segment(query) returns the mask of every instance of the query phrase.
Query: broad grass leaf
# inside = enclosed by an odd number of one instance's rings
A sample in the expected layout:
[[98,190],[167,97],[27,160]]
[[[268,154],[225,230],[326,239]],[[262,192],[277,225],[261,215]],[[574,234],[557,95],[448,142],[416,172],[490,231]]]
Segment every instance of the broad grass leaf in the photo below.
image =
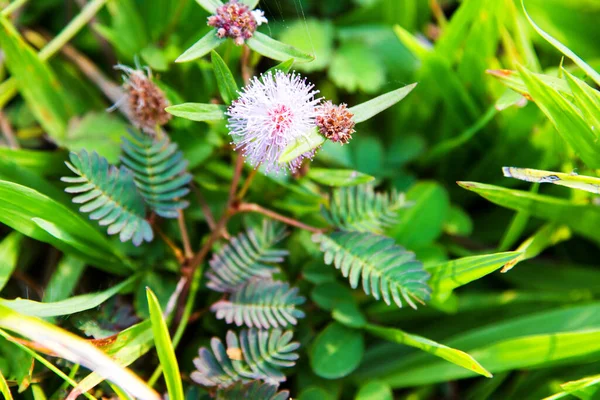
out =
[[66,299],[55,302],[39,302],[26,299],[18,299],[10,300],[0,299],[0,304],[8,307],[15,311],[28,316],[44,318],[68,315],[88,310],[97,307],[113,296],[131,287],[132,283],[139,279],[139,275],[134,275],[128,279],[104,291],[70,297]]
[[444,345],[423,337],[405,332],[399,329],[383,327],[375,325],[369,324],[365,326],[365,330],[374,335],[393,342],[417,348],[424,351],[446,360],[461,367],[486,377],[491,378],[492,374],[488,371],[474,358],[470,355],[464,352]]
[[492,185],[473,182],[459,182],[460,186],[477,194],[498,205],[517,211],[526,211],[533,217],[540,218],[544,220],[566,225],[575,232],[600,244],[600,232],[597,228],[600,223],[600,208],[594,205],[578,203],[573,201],[517,190],[508,189]]
[[355,123],[360,123],[369,119],[404,99],[418,84],[414,83],[387,93],[386,93],[361,104],[354,106],[348,110],[354,114],[353,119]]
[[0,45],[6,57],[6,64],[16,82],[18,88],[36,118],[54,141],[60,142],[65,136],[69,119],[72,115],[64,89],[51,69],[48,63],[41,61],[37,54],[23,39],[12,24],[5,17],[0,17]]
[[152,291],[146,287],[147,298],[154,339],[160,363],[163,370],[170,400],[183,400],[184,398],[182,383],[177,360],[171,340],[168,327],[163,317],[162,311],[158,300]]
[[0,327],[12,331],[29,339],[52,351],[60,357],[90,369],[125,389],[137,398],[144,400],[159,400],[160,396],[142,380],[132,372],[118,364],[111,358],[92,344],[71,333],[42,320],[20,314],[0,304]]
[[[49,243],[66,252],[71,252],[94,265],[109,272],[119,274],[126,274],[130,266],[123,256],[116,252],[112,244],[86,221],[65,206],[34,190],[14,183],[0,180],[0,196],[3,200],[0,204],[0,221],[25,235],[44,242]],[[37,218],[42,215],[45,219]]]
[[85,262],[79,258],[67,254],[62,257],[52,275],[44,291],[43,301],[48,303],[55,302],[66,299],[71,296],[86,268]]
[[362,333],[359,331],[334,322],[329,325],[316,337],[309,354],[312,369],[314,373],[323,378],[328,379],[337,379],[349,375],[359,365],[363,355],[364,349],[364,341]]
[[26,168],[35,173],[41,176],[57,176],[67,171],[64,162],[67,158],[67,153],[61,150],[53,151],[46,151],[23,149],[0,148],[0,162],[4,164],[7,162],[13,163],[20,167]]
[[[598,339],[600,327],[600,315],[596,311],[600,304],[596,302],[577,306],[554,309],[507,319],[463,332],[453,337],[444,340],[446,345],[455,348],[460,348],[475,358],[492,373],[508,370],[544,365],[544,357],[551,357],[548,352],[549,342],[554,342],[553,338],[562,333],[567,333],[561,344],[562,348],[555,353],[560,359],[554,359],[553,362],[574,360],[572,356],[589,354],[596,357],[600,354],[600,349],[596,350],[593,341]],[[413,386],[447,381],[476,375],[471,372],[435,359],[422,353],[416,353],[402,357],[390,357],[389,350],[384,358],[369,358],[369,363],[364,363],[354,376],[361,380],[376,377],[388,383],[394,388]],[[533,351],[526,357],[521,356],[529,349]],[[506,350],[506,359],[503,355]]]
[[315,56],[304,52],[290,45],[278,41],[268,36],[257,31],[250,39],[246,40],[246,44],[253,50],[258,53],[274,60],[285,61],[293,57],[296,63],[301,63],[313,61]]
[[175,116],[188,119],[194,121],[214,121],[224,119],[225,115],[226,107],[222,105],[197,103],[183,103],[165,108],[166,111]]

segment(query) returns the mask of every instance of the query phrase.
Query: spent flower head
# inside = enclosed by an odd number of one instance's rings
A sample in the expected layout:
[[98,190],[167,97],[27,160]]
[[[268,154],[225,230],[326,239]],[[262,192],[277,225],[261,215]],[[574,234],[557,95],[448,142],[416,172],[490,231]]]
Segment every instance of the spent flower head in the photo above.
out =
[[208,25],[217,29],[216,35],[220,38],[228,37],[233,39],[236,45],[243,45],[245,40],[252,37],[258,26],[269,21],[264,16],[264,12],[258,9],[251,11],[247,5],[239,3],[237,0],[232,0],[227,3],[217,8],[216,13],[208,18]]
[[265,166],[267,172],[273,171],[277,172],[287,169],[293,171],[300,165],[300,161],[306,157],[312,157],[313,153],[307,153],[286,165],[278,162],[279,157],[288,145],[304,136],[309,130],[315,126],[316,108],[321,99],[314,97],[318,92],[306,79],[295,73],[285,73],[278,71],[261,75],[260,79],[256,77],[241,91],[239,99],[233,102],[227,112],[229,119],[228,127],[236,145],[236,149],[241,151],[251,165],[257,167],[261,164]]
[[151,80],[151,72],[148,67],[135,69],[124,65],[119,64],[114,68],[124,72],[123,79],[123,87],[125,91],[125,96],[112,107],[116,108],[125,106],[132,123],[137,127],[150,134],[155,133],[155,127],[165,125],[170,119],[172,115],[164,110],[170,104],[162,90]]
[[353,119],[353,114],[347,108],[346,104],[335,105],[330,101],[326,101],[318,106],[317,109],[316,124],[321,134],[333,142],[340,142],[341,145],[348,143],[355,131],[354,129],[355,123]]

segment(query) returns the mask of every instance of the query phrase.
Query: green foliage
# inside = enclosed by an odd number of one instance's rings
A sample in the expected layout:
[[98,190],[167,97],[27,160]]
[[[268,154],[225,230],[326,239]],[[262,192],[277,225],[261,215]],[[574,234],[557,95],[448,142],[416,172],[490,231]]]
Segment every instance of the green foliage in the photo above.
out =
[[258,381],[253,381],[246,384],[239,382],[224,390],[219,390],[217,393],[217,400],[241,399],[254,400],[289,400],[289,393],[287,390],[281,391],[277,391],[277,386],[267,383],[261,383]]
[[251,229],[232,238],[219,252],[214,254],[210,262],[210,270],[206,275],[208,279],[207,285],[210,289],[220,292],[235,292],[253,278],[257,277],[265,279],[271,277],[278,269],[269,264],[282,262],[288,253],[286,250],[275,249],[271,248],[285,237],[285,227],[265,220],[260,230]]
[[429,275],[423,268],[422,264],[416,260],[414,254],[395,244],[393,240],[384,236],[376,235],[370,233],[348,232],[335,232],[328,235],[318,234],[312,239],[319,244],[326,264],[334,263],[335,267],[341,270],[343,276],[349,279],[352,288],[357,288],[361,279],[363,291],[368,295],[372,295],[376,299],[382,298],[388,305],[393,301],[400,308],[403,304],[403,300],[413,308],[417,307],[413,300],[422,303],[428,299],[431,291],[427,283]]
[[397,223],[399,210],[408,206],[403,195],[393,191],[389,193],[376,192],[373,185],[368,184],[334,190],[331,197],[328,207],[322,206],[322,212],[326,220],[332,225],[339,229],[349,231],[382,233],[384,229]]
[[90,219],[95,220],[102,226],[108,225],[108,235],[119,234],[120,240],[124,242],[130,240],[136,245],[140,245],[144,241],[150,241],[154,238],[151,226],[145,219],[146,209],[144,200],[137,190],[133,174],[123,166],[119,169],[108,164],[107,160],[94,152],[89,154],[86,150],[70,154],[70,162],[66,164],[77,177],[63,177],[62,181],[75,185],[67,187],[66,191],[76,195],[73,199],[74,204],[82,204],[79,210],[84,213],[90,213]]
[[176,143],[172,143],[167,135],[163,135],[155,140],[143,134],[130,131],[131,139],[123,138],[123,155],[121,159],[122,163],[133,172],[135,183],[140,193],[150,208],[159,215],[166,218],[177,218],[179,211],[187,207],[189,203],[181,199],[190,191],[187,185],[192,179],[191,174],[187,173],[187,162],[184,158]]
[[238,326],[244,325],[250,328],[254,327],[263,329],[276,328],[284,328],[290,325],[296,325],[298,319],[303,318],[306,314],[296,307],[303,304],[305,300],[302,296],[298,296],[298,288],[289,288],[289,284],[267,279],[253,279],[240,289],[234,292],[228,300],[221,300],[211,306],[211,311],[215,312],[217,319],[223,319],[229,324],[234,323]]
[[340,324],[334,322],[326,327],[316,338],[310,353],[311,366],[314,373],[323,378],[330,379],[340,378],[348,375],[356,369],[360,363],[363,356],[364,348],[364,338],[360,331],[346,327]]
[[267,331],[249,329],[240,331],[239,336],[232,331],[227,332],[227,347],[217,338],[211,339],[211,347],[212,351],[204,347],[199,349],[199,357],[193,360],[197,370],[192,373],[191,378],[198,383],[208,386],[217,386],[221,388],[226,388],[238,381],[260,380],[275,385],[286,380],[285,376],[279,369],[293,366],[298,356],[294,351],[301,346],[296,342],[291,342],[293,334],[290,330],[285,332],[278,329]]

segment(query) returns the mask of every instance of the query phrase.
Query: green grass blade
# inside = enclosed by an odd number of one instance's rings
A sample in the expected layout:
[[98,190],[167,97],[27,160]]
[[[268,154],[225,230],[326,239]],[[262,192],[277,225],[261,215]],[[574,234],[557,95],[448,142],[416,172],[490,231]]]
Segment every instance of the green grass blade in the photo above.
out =
[[[0,204],[0,221],[25,235],[44,242],[49,243],[66,252],[75,254],[94,265],[113,273],[126,274],[128,262],[122,257],[108,240],[77,214],[58,202],[30,188],[10,182],[0,180],[0,196],[3,200]],[[36,220],[39,216],[46,218]],[[53,228],[50,232],[45,228]],[[46,227],[40,227],[40,222]]]
[[600,135],[600,112],[600,93],[581,80],[575,77],[563,69],[562,73],[564,74],[566,80],[574,95],[575,102],[582,113],[586,121],[592,124],[594,132],[598,135]]
[[92,344],[71,333],[39,319],[19,314],[4,305],[0,305],[0,327],[14,332],[36,342],[61,357],[97,372],[102,376],[127,390],[134,396],[144,400],[159,400],[160,396],[131,371],[122,367],[111,358]]
[[280,42],[268,36],[257,31],[251,38],[246,41],[246,44],[253,50],[262,55],[275,60],[282,61],[286,61],[292,58],[298,63],[314,61],[314,56],[299,50],[294,47]]
[[66,98],[65,90],[60,83],[47,63],[41,61],[37,54],[23,39],[12,24],[5,17],[0,17],[0,46],[6,55],[6,63],[12,75],[16,81],[18,87],[35,117],[54,140],[59,142],[65,137],[69,119],[74,115]]
[[0,394],[2,394],[3,395],[5,400],[13,400],[13,397],[9,388],[6,380],[4,376],[0,370]]
[[[128,366],[148,352],[154,345],[154,340],[151,322],[148,320],[132,326],[121,332],[108,340],[99,340],[95,342],[95,345],[108,355],[118,364],[122,366]],[[94,371],[78,383],[74,391],[78,393],[86,393],[105,379]]]
[[399,329],[383,327],[375,325],[367,324],[364,329],[374,335],[393,342],[417,348],[433,355],[439,357],[468,370],[489,378],[493,375],[483,367],[475,358],[464,352],[444,345],[423,337],[405,332]]
[[425,269],[432,274],[429,283],[435,293],[448,293],[456,288],[483,277],[495,271],[511,261],[516,259],[521,253],[516,251],[514,252],[506,252],[466,257],[441,263],[436,265],[428,266]]
[[225,118],[226,106],[213,104],[193,103],[183,103],[165,108],[166,111],[175,116],[188,119],[194,121],[217,121]]
[[19,254],[20,246],[23,236],[17,232],[12,232],[1,241],[0,246],[0,291],[4,288],[16,266]]
[[182,383],[179,368],[169,333],[167,325],[163,317],[161,308],[159,304],[158,300],[150,288],[146,288],[147,298],[155,343],[161,366],[162,366],[169,396],[169,399],[176,400],[183,400],[184,398]]
[[584,70],[589,77],[598,85],[600,85],[600,74],[562,43],[540,28],[533,20],[528,13],[523,0],[521,0],[521,4],[524,13],[532,27],[547,41],[564,55],[570,59],[583,70]]
[[600,224],[600,208],[594,205],[577,203],[567,200],[523,191],[508,189],[491,185],[473,182],[457,182],[461,187],[474,192],[496,204],[517,211],[526,211],[533,217],[540,218],[544,220],[566,225],[575,232],[600,244],[600,232],[597,228]]
[[49,281],[45,288],[43,300],[45,302],[54,302],[68,298],[73,292],[85,270],[85,262],[78,258],[70,255],[65,255],[58,264]]
[[217,83],[222,99],[225,104],[231,104],[233,100],[237,98],[237,85],[232,73],[227,65],[218,53],[213,50],[211,53],[211,60]]
[[600,168],[600,143],[596,134],[591,128],[589,123],[583,119],[579,111],[571,102],[561,95],[559,91],[547,84],[540,78],[524,68],[520,68],[519,71],[528,89],[531,96],[537,105],[553,124],[561,136],[573,149],[582,160],[591,168]]
[[128,279],[104,291],[71,297],[60,301],[49,303],[39,302],[26,299],[20,299],[10,300],[0,299],[0,304],[8,307],[15,311],[25,315],[42,318],[53,317],[72,314],[95,308],[113,296],[125,290],[135,282],[139,277],[136,274]]

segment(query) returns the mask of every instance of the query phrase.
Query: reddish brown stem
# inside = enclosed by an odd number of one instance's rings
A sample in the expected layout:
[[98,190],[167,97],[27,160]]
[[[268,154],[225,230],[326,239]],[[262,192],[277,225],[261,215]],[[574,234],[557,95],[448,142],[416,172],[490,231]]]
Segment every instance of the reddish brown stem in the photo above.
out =
[[0,109],[0,129],[7,141],[10,148],[14,149],[18,149],[20,147],[10,123],[3,112]]
[[179,209],[178,218],[178,223],[181,235],[182,242],[184,247],[184,254],[186,259],[189,260],[193,257],[194,253],[191,247],[189,236],[185,222],[183,211]]
[[280,221],[289,225],[293,226],[315,233],[321,233],[325,231],[324,229],[314,227],[303,223],[294,219],[277,213],[271,210],[264,208],[258,204],[250,203],[240,203],[236,208],[236,212],[254,212],[259,213],[276,220]]

